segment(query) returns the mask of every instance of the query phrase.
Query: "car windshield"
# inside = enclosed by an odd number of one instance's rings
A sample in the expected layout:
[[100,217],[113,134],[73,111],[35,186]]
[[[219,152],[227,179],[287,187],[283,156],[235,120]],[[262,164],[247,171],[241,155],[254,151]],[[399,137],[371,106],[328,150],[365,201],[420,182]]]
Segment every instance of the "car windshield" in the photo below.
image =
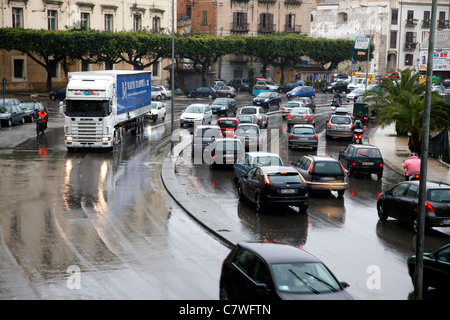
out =
[[20,105],[22,108],[33,109],[34,105],[34,103],[21,103]]
[[222,98],[214,100],[213,105],[228,105],[228,101],[227,99],[223,99]]
[[325,161],[323,162],[316,162],[314,165],[314,173],[319,174],[342,174],[343,172],[341,165],[337,162]]
[[341,290],[339,283],[329,271],[322,263],[311,262],[309,263],[273,264],[272,267],[274,278],[276,288],[281,291],[296,293],[315,293],[313,294],[335,292]]
[[3,113],[11,113],[11,107],[9,106],[3,106],[0,108],[0,112]]
[[230,127],[234,128],[238,125],[236,125],[236,120],[219,120],[218,123],[219,126],[222,127],[230,128]]
[[286,103],[285,107],[289,108],[293,108],[300,107],[304,104],[300,103],[288,103],[290,102]]
[[151,104],[151,109],[157,109],[158,108],[158,104],[154,103]]
[[241,151],[243,150],[241,144],[237,141],[223,141],[216,144],[215,149],[217,151],[222,151],[226,150],[231,151],[238,150],[236,151]]
[[247,125],[249,126],[240,126],[236,129],[235,133],[240,134],[238,133],[251,134],[258,134],[258,130],[259,131],[257,126]]
[[240,122],[252,122],[252,116],[248,116],[247,115],[243,116],[239,116],[238,119],[239,117]]
[[282,166],[283,164],[282,160],[278,157],[274,156],[258,156],[260,157],[256,157],[253,162],[256,164],[258,164],[260,166]]
[[186,113],[203,113],[203,107],[197,106],[188,106],[185,110]]
[[242,114],[255,114],[256,112],[256,108],[242,108],[241,111]]
[[212,137],[222,137],[221,129],[204,127],[203,128],[199,128],[196,130],[195,137],[211,138]]
[[273,172],[275,173],[271,173],[267,174],[268,177],[271,183],[292,183],[290,184],[298,183],[302,183],[302,181],[299,173],[297,172]]
[[293,132],[291,133],[296,134],[315,134],[315,132],[314,128],[308,127],[294,127]]
[[70,117],[104,117],[109,115],[109,101],[95,101],[73,100],[68,100],[66,103],[66,115]]
[[381,155],[378,149],[370,148],[358,148],[356,151],[356,156],[359,157],[375,157],[380,158],[381,156]]
[[266,98],[270,97],[271,93],[272,92],[262,92],[257,96],[260,98]]
[[333,124],[342,124],[346,125],[351,124],[352,121],[350,117],[332,117],[330,121]]
[[428,191],[428,195],[427,197],[429,201],[440,202],[450,202],[450,189],[433,189]]

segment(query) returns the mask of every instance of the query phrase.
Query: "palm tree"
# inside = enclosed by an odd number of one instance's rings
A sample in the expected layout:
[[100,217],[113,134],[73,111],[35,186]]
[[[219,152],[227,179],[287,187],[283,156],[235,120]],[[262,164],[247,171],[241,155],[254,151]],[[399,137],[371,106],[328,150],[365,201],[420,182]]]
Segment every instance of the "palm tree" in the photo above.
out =
[[[410,151],[420,153],[423,121],[423,114],[425,103],[425,99],[426,83],[418,84],[419,73],[413,73],[413,70],[407,69],[400,71],[400,80],[393,78],[383,78],[377,88],[368,91],[365,95],[367,99],[378,102],[373,107],[380,108],[380,112],[378,112],[376,117],[377,123],[383,127],[395,123],[397,134],[408,134],[409,138],[408,144]],[[450,104],[446,103],[438,94],[432,92],[431,101],[430,126],[430,131],[442,129],[449,125],[449,116]]]

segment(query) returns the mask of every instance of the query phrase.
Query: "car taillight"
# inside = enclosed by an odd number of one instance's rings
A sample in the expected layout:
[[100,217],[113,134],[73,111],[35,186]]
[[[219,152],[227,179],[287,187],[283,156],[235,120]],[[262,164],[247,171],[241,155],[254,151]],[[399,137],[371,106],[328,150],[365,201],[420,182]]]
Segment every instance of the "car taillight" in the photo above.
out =
[[329,129],[331,129],[331,123],[328,122],[327,127]]
[[284,108],[283,106],[282,111],[286,111],[285,106]]
[[430,212],[434,213],[434,210],[431,204],[427,202],[425,204],[425,212]]
[[311,176],[312,172],[313,169],[314,165],[314,164],[311,164],[310,168],[309,169],[309,173]]
[[356,162],[354,162],[353,161],[352,166],[356,166]]
[[290,119],[292,118],[290,113],[287,117]]
[[311,117],[308,115],[306,115],[305,119],[309,119]]
[[380,163],[379,166],[382,167],[383,167],[383,163]]
[[294,137],[295,139],[294,135],[290,134],[292,135],[289,135],[289,138],[293,139]]

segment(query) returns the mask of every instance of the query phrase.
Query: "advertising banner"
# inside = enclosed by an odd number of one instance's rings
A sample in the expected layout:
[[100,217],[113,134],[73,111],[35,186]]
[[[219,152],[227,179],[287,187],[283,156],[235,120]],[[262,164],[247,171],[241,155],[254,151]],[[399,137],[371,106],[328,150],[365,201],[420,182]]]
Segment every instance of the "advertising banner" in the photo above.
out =
[[[450,49],[437,49],[439,50],[435,50],[433,58],[433,71],[450,71]],[[419,64],[419,71],[426,71],[427,67],[428,51],[420,51]]]
[[367,50],[369,47],[370,41],[370,37],[358,37],[355,39],[354,48],[356,50]]
[[151,73],[138,73],[135,75],[117,75],[117,114],[121,114],[135,110],[151,104]]

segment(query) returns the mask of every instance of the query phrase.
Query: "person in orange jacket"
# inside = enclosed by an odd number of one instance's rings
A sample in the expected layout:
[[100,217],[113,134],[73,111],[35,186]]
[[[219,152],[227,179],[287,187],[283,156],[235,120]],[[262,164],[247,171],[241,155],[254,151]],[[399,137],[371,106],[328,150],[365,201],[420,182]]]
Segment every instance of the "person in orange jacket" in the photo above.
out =
[[48,115],[48,114],[45,108],[41,110],[38,113],[39,119],[42,119],[44,123],[44,129],[47,129]]

